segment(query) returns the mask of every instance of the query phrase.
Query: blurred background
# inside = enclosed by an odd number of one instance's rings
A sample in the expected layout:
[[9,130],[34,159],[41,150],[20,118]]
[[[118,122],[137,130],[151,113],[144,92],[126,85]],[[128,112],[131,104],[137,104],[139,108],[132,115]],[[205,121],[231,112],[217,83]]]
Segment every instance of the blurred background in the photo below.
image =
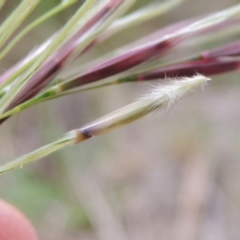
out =
[[[1,176],[0,187],[0,197],[16,206],[28,216],[37,230],[40,239],[49,240],[193,240],[239,240],[240,236],[240,107],[240,84],[238,71],[214,77],[208,85],[191,93],[172,108],[157,112],[125,127],[104,136],[94,138],[79,145],[60,151],[21,169],[10,172]],[[149,83],[130,83],[81,93],[40,104],[10,118],[0,129],[0,164],[4,163],[54,140],[66,132],[78,127],[131,102],[149,89]],[[238,0],[188,0],[167,14],[115,36],[89,52],[75,67],[102,55],[117,47],[138,39],[162,27],[177,21],[223,9],[239,2]],[[3,72],[50,36],[66,22],[82,2],[80,0],[77,4],[35,29],[14,48],[1,64],[0,71]],[[43,0],[28,20],[29,22],[59,2],[55,0]],[[1,11],[2,20],[16,7],[19,1],[9,1]],[[148,0],[138,0],[131,11],[154,1]],[[231,41],[233,37],[218,39],[212,46],[218,45],[225,41]],[[195,46],[195,50],[205,49],[205,45]],[[186,45],[182,53],[192,51]]]

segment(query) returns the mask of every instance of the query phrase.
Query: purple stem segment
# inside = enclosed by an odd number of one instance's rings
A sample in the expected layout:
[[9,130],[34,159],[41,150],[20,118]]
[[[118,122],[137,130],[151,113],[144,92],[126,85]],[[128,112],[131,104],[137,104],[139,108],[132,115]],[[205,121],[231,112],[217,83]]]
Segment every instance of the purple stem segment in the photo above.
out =
[[133,75],[119,79],[115,82],[119,83],[134,81],[141,81],[161,79],[167,77],[190,77],[198,73],[209,76],[212,75],[221,74],[240,69],[240,52],[240,42],[238,41],[220,47],[209,51],[202,52],[199,56],[181,63],[171,65],[164,67],[151,71],[139,74]]
[[127,70],[142,63],[149,59],[153,58],[153,57],[162,53],[175,45],[177,41],[171,41],[165,40],[167,41],[162,41],[157,43],[153,45],[147,45],[141,48],[127,52],[120,56],[118,56],[96,66],[92,69],[84,74],[79,76],[75,76],[73,79],[63,83],[62,86],[64,90],[71,89],[82,85],[100,80],[117,74]]
[[146,73],[141,74],[137,76],[138,81],[159,79],[167,77],[190,77],[198,73],[208,76],[213,75],[225,73],[227,72],[236,70],[240,68],[240,60],[228,60],[230,61],[218,60],[207,61],[201,60],[195,60],[191,61],[190,61],[183,63],[170,66],[161,68],[158,70],[153,71]]

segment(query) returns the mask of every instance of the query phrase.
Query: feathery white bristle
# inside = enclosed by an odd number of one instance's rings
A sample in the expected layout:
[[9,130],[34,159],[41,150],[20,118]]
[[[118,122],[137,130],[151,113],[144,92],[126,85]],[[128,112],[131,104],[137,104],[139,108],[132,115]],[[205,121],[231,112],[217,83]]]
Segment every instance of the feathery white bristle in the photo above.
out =
[[156,108],[165,103],[170,104],[174,103],[177,100],[183,95],[187,92],[211,79],[199,74],[196,75],[192,77],[185,77],[172,79],[168,79],[165,83],[161,84],[158,85],[147,94],[140,99],[143,100],[152,100],[153,102],[153,108]]

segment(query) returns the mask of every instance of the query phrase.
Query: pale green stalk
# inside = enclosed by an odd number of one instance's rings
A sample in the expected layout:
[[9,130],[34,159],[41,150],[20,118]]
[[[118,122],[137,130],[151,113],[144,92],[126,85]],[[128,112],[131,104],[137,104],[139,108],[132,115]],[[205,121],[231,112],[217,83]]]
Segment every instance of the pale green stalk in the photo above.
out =
[[[73,26],[78,23],[81,18],[89,8],[93,3],[94,5],[95,0],[87,0],[80,8],[76,13],[67,23],[59,33],[53,40],[42,54],[37,59],[34,63],[24,74],[19,81],[12,86],[8,93],[3,96],[4,97],[0,99],[0,112],[3,113],[12,100],[18,93],[20,91],[31,76],[39,67],[51,54],[55,49],[59,47],[69,36],[69,34],[72,30]],[[0,87],[0,91],[1,90],[11,81],[9,79],[3,83]],[[12,77],[13,79],[14,75],[14,73]]]
[[87,0],[74,15],[65,25],[60,31],[57,35],[42,54],[39,58],[34,64],[34,66],[32,70],[33,72],[37,68],[50,56],[52,52],[58,48],[59,48],[60,45],[70,37],[69,34],[71,33],[72,29],[79,21],[83,16],[88,9],[94,4],[95,0]]
[[182,29],[178,30],[180,31],[176,31],[173,33],[168,35],[173,36],[181,36],[181,35],[194,33],[198,31],[199,31],[223,22],[233,17],[240,15],[240,4],[238,4],[234,6],[223,11],[220,11],[209,16],[194,22],[195,23],[190,24]]
[[9,43],[0,54],[0,60],[4,57],[5,57],[8,52],[15,46],[17,42],[33,29],[35,28],[42,23],[52,17],[65,9],[76,2],[78,0],[66,0],[68,1],[63,1],[58,5],[34,21],[25,28]]
[[77,46],[76,52],[77,52],[81,49],[85,49],[94,39],[106,29],[107,29],[114,20],[123,14],[133,5],[136,0],[128,0],[124,2],[123,2],[121,6],[112,13],[111,16],[102,23],[99,25],[95,27],[94,31],[87,36],[82,43]]
[[158,86],[145,96],[139,99],[135,102],[117,110],[95,121],[84,126],[79,129],[76,129],[66,134],[66,136],[55,142],[38,149],[32,152],[4,165],[0,167],[0,173],[3,173],[13,169],[18,168],[28,163],[32,162],[53,152],[72,144],[76,144],[86,140],[92,137],[107,133],[123,126],[137,120],[138,119],[157,109],[172,103],[177,100],[183,95],[195,87],[205,82],[209,79],[201,75],[197,75],[196,77],[190,78],[181,79],[181,80],[170,81],[165,85]]
[[0,29],[0,47],[2,47],[5,42],[27,17],[34,9],[40,1],[41,0],[24,0],[11,14],[1,26]]
[[73,133],[75,132],[71,132],[62,138],[52,143],[42,147],[36,150],[19,158],[14,161],[8,163],[1,167],[0,168],[0,174],[14,169],[16,168],[20,168],[24,165],[31,162],[36,161],[36,160],[48,155],[54,152],[67,146],[75,144],[74,143],[76,138],[76,134]]
[[[0,90],[1,88],[0,94],[1,98],[9,89],[9,86],[12,86],[18,77],[19,77],[33,64],[35,60],[47,47],[53,40],[54,38],[54,36],[50,38],[39,47],[28,55],[22,60],[20,62],[13,66],[14,70],[14,72],[10,67],[10,71],[13,73],[7,79],[8,84],[0,83],[3,84],[4,84],[4,86],[0,85]],[[6,85],[8,86],[5,86]]]
[[233,6],[229,8],[228,8],[225,10],[214,13],[207,17],[201,20],[200,20],[193,24],[194,26],[194,27],[198,28],[198,27],[202,28],[203,23],[205,26],[206,27],[210,26],[215,23],[217,22],[218,23],[222,22],[228,19],[229,18],[239,16],[240,12],[240,4],[237,4]]
[[132,27],[143,24],[145,22],[162,15],[166,13],[178,5],[187,0],[166,0],[166,1],[158,3],[157,2],[150,5],[134,12],[119,19],[114,22],[113,23],[107,30],[104,35],[100,40],[103,40],[107,38],[120,31],[125,30]]
[[[37,104],[53,99],[57,98],[76,93],[92,90],[108,86],[118,84],[118,82],[114,81],[110,82],[106,82],[97,84],[90,84],[90,86],[84,86],[67,91],[65,91],[59,92],[58,85],[56,85],[53,87],[49,89],[27,101],[4,113],[0,115],[0,120],[4,118],[8,117],[26,109]],[[1,99],[1,94],[0,97]]]

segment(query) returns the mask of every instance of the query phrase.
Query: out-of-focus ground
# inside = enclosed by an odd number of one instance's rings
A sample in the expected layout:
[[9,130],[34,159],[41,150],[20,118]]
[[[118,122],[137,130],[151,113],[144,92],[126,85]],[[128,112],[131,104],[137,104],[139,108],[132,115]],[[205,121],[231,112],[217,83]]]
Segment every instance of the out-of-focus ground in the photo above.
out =
[[[1,176],[0,187],[0,197],[15,205],[29,217],[38,231],[40,239],[49,240],[176,240],[240,240],[240,78],[239,71],[214,77],[203,90],[199,89],[188,95],[172,108],[157,112],[123,128],[101,137],[94,138],[80,145],[63,150],[35,163]],[[1,126],[0,133],[0,144],[1,164],[30,151],[57,138],[67,131],[80,126],[131,102],[149,88],[148,83],[139,83],[111,87],[78,94],[38,105],[15,116]],[[239,2],[236,0],[190,0],[167,14],[155,20],[118,36],[91,53],[88,59],[93,59],[117,45],[130,41],[175,21],[219,10]],[[20,43],[3,62],[0,70],[3,71],[59,28],[73,12],[72,8],[37,29]],[[42,1],[38,14],[58,1]],[[17,4],[10,1],[3,10],[3,17]],[[137,3],[143,5],[150,1],[142,0]]]

